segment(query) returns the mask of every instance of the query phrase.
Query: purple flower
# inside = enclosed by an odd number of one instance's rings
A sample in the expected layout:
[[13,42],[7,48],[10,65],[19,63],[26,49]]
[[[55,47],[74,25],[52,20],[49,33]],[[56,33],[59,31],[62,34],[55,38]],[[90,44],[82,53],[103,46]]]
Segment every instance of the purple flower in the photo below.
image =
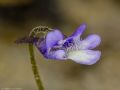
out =
[[66,38],[64,36],[59,30],[55,29],[54,30],[49,32],[46,36],[46,37],[42,39],[42,42],[41,40],[35,43],[35,45],[38,49],[43,55],[44,57],[48,59],[61,60],[66,60],[71,59],[71,60],[81,64],[90,65],[94,64],[95,63],[100,59],[101,53],[99,50],[91,50],[97,47],[100,43],[101,39],[100,36],[99,36],[95,34],[90,35],[84,39],[83,40],[80,38],[82,34],[85,30],[86,29],[86,25],[84,24],[82,24],[72,35]]

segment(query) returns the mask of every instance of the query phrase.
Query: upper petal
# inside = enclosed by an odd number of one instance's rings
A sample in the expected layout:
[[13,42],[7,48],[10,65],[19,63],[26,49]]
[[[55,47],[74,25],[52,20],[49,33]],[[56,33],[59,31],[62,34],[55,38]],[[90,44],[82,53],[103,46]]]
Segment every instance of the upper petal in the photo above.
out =
[[99,45],[101,41],[101,39],[99,35],[93,34],[91,35],[90,35],[85,39],[80,42],[80,46],[79,44],[80,49],[92,49]]
[[62,33],[58,30],[54,30],[50,32],[49,32],[46,37],[46,45],[47,49],[50,48],[56,44],[59,40],[63,40],[64,37]]
[[101,53],[100,51],[86,50],[79,50],[75,51],[69,52],[68,57],[68,59],[70,59],[76,62],[81,64],[90,65],[94,64],[100,59]]
[[86,28],[86,24],[81,24],[83,25],[80,25],[76,31],[71,35],[72,37],[76,36],[80,36],[85,30]]

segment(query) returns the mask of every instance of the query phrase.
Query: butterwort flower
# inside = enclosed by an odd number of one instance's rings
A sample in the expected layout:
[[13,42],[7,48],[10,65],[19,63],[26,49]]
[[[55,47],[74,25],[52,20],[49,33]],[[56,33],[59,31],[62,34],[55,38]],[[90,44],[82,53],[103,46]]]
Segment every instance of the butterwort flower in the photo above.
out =
[[90,35],[86,37],[86,38],[82,40],[81,37],[81,36],[85,30],[86,28],[86,24],[82,24],[73,34],[66,38],[65,35],[64,35],[59,31],[61,30],[55,29],[51,30],[53,31],[48,32],[46,36],[45,37],[41,39],[36,42],[35,41],[35,45],[45,58],[49,59],[58,60],[69,60],[69,59],[77,63],[81,64],[90,65],[94,64],[100,59],[101,53],[99,50],[92,50],[95,48],[100,44],[101,40],[100,36],[95,34]]

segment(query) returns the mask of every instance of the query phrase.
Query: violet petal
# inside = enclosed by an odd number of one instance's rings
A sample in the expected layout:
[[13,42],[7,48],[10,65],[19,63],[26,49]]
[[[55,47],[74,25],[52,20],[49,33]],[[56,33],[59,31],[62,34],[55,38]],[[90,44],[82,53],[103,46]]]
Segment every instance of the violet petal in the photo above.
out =
[[76,31],[71,35],[73,37],[76,36],[74,37],[78,36],[83,35],[81,34],[85,31],[86,27],[86,24],[81,24],[83,25],[80,25]]
[[56,44],[59,40],[63,40],[64,37],[62,33],[58,30],[54,30],[50,32],[49,32],[46,37],[46,45],[47,49],[50,48]]
[[76,50],[78,51],[73,51],[68,53],[68,59],[70,59],[76,62],[81,64],[90,65],[94,64],[100,59],[101,53],[100,51],[86,50]]
[[47,58],[57,60],[66,60],[67,59],[66,54],[64,50],[56,50],[58,51],[53,51],[47,52]]
[[91,34],[93,35],[90,35],[85,39],[81,41],[79,47],[82,49],[92,49],[96,47],[100,44],[101,40],[100,36],[95,34]]

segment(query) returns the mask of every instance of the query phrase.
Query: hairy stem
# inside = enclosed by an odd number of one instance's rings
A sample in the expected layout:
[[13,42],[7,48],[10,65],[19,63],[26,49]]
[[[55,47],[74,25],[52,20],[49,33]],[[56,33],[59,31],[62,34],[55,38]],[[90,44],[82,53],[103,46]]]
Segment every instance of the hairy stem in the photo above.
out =
[[31,44],[29,44],[29,48],[30,58],[32,66],[32,70],[34,75],[35,80],[39,90],[44,90],[44,88],[42,84],[42,81],[41,81],[39,73],[37,68],[35,59],[34,54],[33,45]]

